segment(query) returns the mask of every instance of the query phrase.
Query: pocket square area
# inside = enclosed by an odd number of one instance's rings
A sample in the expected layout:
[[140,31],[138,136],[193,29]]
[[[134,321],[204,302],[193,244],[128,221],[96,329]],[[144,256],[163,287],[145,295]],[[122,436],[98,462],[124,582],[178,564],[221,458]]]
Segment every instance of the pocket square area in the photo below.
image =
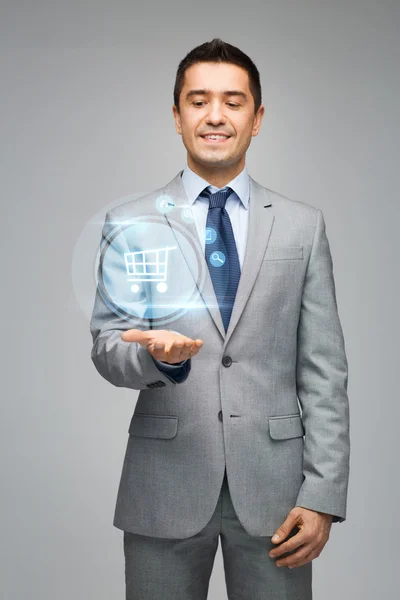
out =
[[303,246],[268,246],[264,256],[264,260],[303,260]]

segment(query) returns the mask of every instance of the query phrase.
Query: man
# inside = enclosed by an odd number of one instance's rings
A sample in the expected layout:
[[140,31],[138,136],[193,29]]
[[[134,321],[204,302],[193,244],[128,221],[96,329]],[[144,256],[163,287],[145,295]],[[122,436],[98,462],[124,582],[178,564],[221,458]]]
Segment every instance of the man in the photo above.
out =
[[[204,312],[188,311],[173,323],[174,329],[147,327],[132,328],[128,320],[115,316],[97,290],[91,325],[93,340],[92,360],[100,374],[114,385],[141,390],[131,423],[113,525],[124,531],[127,599],[205,600],[220,535],[228,597],[237,600],[278,599],[311,600],[312,560],[319,556],[328,539],[332,522],[345,521],[349,466],[349,410],[347,392],[348,371],[342,331],[337,310],[332,263],[322,210],[284,197],[255,182],[246,171],[245,156],[252,137],[259,133],[264,111],[258,70],[250,58],[237,48],[217,38],[192,50],[180,63],[175,82],[173,115],[187,152],[187,166],[162,190],[173,200],[175,212],[165,214],[165,224],[173,230],[183,226],[200,241],[206,273],[202,294]],[[137,214],[153,214],[159,190],[108,212],[102,236],[107,237],[113,224]],[[185,222],[177,207],[191,207],[195,222]],[[177,238],[178,253],[184,249]]]

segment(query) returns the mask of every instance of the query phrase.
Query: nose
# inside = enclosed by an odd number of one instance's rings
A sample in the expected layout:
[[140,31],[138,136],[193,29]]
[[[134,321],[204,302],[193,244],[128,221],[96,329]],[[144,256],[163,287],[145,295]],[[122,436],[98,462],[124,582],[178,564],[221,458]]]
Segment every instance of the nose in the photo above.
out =
[[209,109],[206,120],[207,124],[217,125],[226,123],[226,118],[223,112],[223,105],[219,102],[211,102],[209,105]]

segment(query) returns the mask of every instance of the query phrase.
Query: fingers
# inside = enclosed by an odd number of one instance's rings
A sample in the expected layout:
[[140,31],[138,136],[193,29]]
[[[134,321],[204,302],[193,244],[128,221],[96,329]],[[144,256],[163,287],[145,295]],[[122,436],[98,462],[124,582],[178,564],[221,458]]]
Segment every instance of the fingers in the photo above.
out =
[[269,552],[269,556],[274,557],[274,558],[280,556],[285,553],[290,552],[309,541],[309,538],[304,532],[300,531],[298,533],[289,539],[285,542],[281,543],[279,546],[274,548]]
[[189,357],[190,349],[193,342],[188,338],[179,338],[172,342],[167,353],[168,355],[168,362],[179,362],[185,360]]
[[320,541],[314,540],[310,540],[301,546],[297,551],[286,557],[276,561],[276,566],[281,567],[296,568],[304,565],[318,557],[319,557],[326,543],[324,540]]
[[138,342],[142,344],[147,340],[147,332],[137,329],[131,329],[123,332],[120,337],[121,337],[123,341],[128,342]]
[[299,519],[299,512],[296,507],[290,511],[285,520],[281,525],[276,531],[272,538],[271,538],[273,543],[280,543],[292,532],[294,527],[298,525]]
[[172,364],[178,363],[188,359],[197,354],[203,345],[203,341],[198,338],[194,340],[189,337],[166,330],[160,330],[156,331],[152,330],[144,331],[137,329],[131,329],[121,333],[121,339],[126,342],[138,342],[144,347],[158,360]]
[[198,353],[203,343],[201,340],[193,340],[190,338],[182,336],[182,338],[179,338],[171,343],[169,350],[165,352],[168,356],[168,361],[179,362],[186,360]]
[[[319,556],[327,541],[327,537],[320,534],[316,535],[312,533],[302,530],[286,542],[274,548],[269,552],[269,556],[278,558],[275,562],[276,566],[292,568],[302,566]],[[287,552],[292,552],[289,556],[281,556]]]
[[[304,565],[313,560],[319,556],[321,552],[321,550],[317,548],[316,548],[304,556],[305,552],[304,552],[302,557],[299,556],[298,560],[295,561],[288,565],[287,564],[288,568],[297,568]],[[297,552],[296,555],[297,557]]]
[[201,339],[197,339],[192,343],[190,351],[190,356],[193,356],[198,353],[203,345],[203,341]]
[[148,343],[148,349],[157,360],[174,364],[188,359],[198,353],[204,342],[200,339],[194,340],[183,335],[174,339],[168,344],[160,340]]
[[277,567],[287,567],[291,568],[299,566],[308,562],[308,556],[312,554],[315,550],[311,543],[307,543],[302,546],[295,552],[289,556],[278,560],[275,563]]

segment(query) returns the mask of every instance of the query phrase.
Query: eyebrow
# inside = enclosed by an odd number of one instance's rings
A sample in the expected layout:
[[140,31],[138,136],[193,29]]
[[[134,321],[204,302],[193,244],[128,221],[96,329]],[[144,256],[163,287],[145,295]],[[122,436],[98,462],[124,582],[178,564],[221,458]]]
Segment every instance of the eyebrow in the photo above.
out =
[[[207,89],[191,89],[186,95],[186,99],[188,99],[196,95],[208,95],[212,93],[211,90]],[[238,96],[242,97],[244,100],[247,100],[247,96],[243,91],[239,90],[228,90],[223,92],[222,91],[222,95],[229,96]]]

